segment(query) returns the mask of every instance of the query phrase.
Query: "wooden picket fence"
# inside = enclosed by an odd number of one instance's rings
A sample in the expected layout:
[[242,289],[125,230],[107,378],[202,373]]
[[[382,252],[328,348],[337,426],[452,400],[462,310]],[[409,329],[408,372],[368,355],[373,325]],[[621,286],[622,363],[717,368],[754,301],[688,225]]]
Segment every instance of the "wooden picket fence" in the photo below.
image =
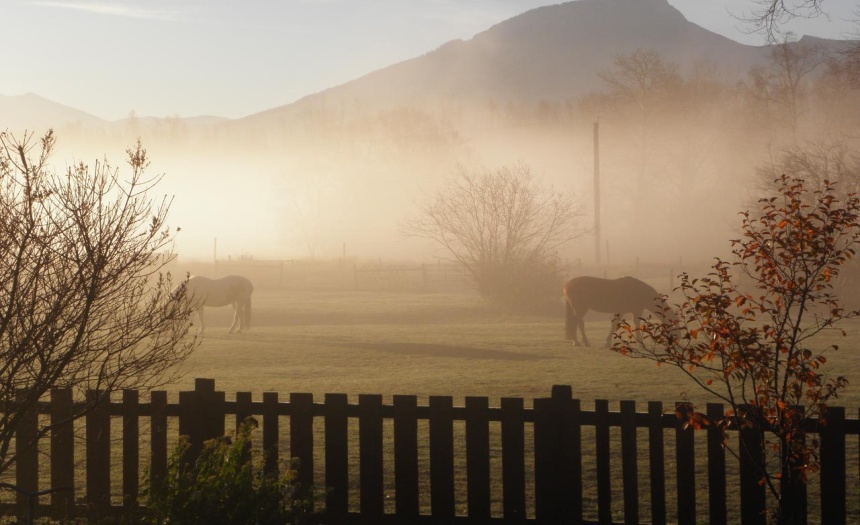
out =
[[[287,402],[271,391],[255,402],[251,393],[241,391],[229,402],[224,392],[216,391],[214,380],[196,379],[195,391],[179,392],[178,403],[169,403],[166,391],[151,392],[149,402],[142,402],[137,391],[124,391],[122,399],[96,403],[84,418],[85,475],[76,471],[75,425],[59,423],[100,396],[92,391],[85,402],[75,402],[68,390],[56,390],[17,429],[15,483],[22,491],[15,502],[0,506],[2,514],[26,515],[28,502],[26,493],[48,488],[61,489],[42,496],[35,507],[39,516],[107,515],[133,511],[145,503],[140,499],[141,459],[147,460],[152,479],[161,479],[167,472],[169,429],[189,437],[194,454],[206,439],[224,436],[231,416],[237,425],[252,415],[262,421],[262,448],[269,452],[265,469],[278,469],[278,444],[288,436],[289,456],[299,459],[298,481],[306,487],[325,487],[324,498],[314,509],[327,524],[352,523],[612,523],[620,514],[625,524],[648,523],[765,524],[766,494],[753,467],[762,454],[761,434],[746,429],[746,453],[740,459],[738,488],[727,474],[730,467],[717,430],[693,430],[660,402],[647,402],[647,412],[638,412],[635,401],[621,401],[619,412],[610,412],[608,400],[596,400],[593,410],[584,410],[565,385],[553,387],[550,398],[534,399],[530,408],[522,398],[502,398],[499,407],[490,407],[487,397],[466,397],[464,406],[455,406],[451,396],[430,396],[427,405],[419,405],[417,395],[394,395],[389,405],[377,394],[358,395],[357,404],[350,404],[347,394],[326,394],[320,404],[308,393],[291,393]],[[858,449],[847,455],[846,436],[860,435],[860,419],[846,419],[844,408],[834,406],[816,436],[820,439],[820,500],[814,507],[821,510],[808,521],[836,525],[860,521],[855,504],[849,517],[846,464],[856,465]],[[39,416],[59,424],[49,436],[49,455],[25,446],[36,433]],[[708,505],[705,516],[697,504],[697,463],[705,463]],[[465,482],[454,478],[457,452],[465,455]],[[798,511],[807,515],[807,496],[805,487],[794,495]],[[613,512],[613,493],[620,480],[622,512]],[[648,483],[642,487],[639,469],[644,456],[648,456]],[[429,472],[420,470],[421,447],[429,448]],[[585,437],[593,438],[594,457],[583,457]],[[324,440],[315,439],[314,421],[321,417]],[[586,508],[586,492],[596,492],[596,508]],[[463,425],[465,445],[456,440],[455,425]],[[491,473],[491,462],[502,464],[500,479]],[[722,404],[708,404],[708,413],[723,413]],[[121,476],[121,496],[112,485],[112,476]],[[706,450],[697,453],[696,444],[704,432]],[[465,488],[465,509],[458,510],[456,502]],[[611,468],[611,458],[618,458],[620,449],[621,470]],[[420,479],[429,480],[429,499],[423,488]],[[280,428],[282,416],[289,416],[288,428]],[[501,505],[492,503],[501,486]],[[585,473],[584,459],[595,468]],[[50,479],[39,479],[47,466]],[[393,477],[393,486],[386,487],[386,476]],[[501,444],[494,456],[491,442]],[[39,465],[46,456],[50,465]],[[110,434],[119,427],[122,435]]]

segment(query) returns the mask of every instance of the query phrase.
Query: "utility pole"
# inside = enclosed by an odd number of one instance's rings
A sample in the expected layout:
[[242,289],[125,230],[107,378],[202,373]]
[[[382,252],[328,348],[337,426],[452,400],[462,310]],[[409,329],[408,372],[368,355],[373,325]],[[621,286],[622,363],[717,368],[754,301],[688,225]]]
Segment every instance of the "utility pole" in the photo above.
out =
[[599,118],[594,123],[593,129],[594,163],[594,226],[595,248],[595,258],[596,264],[601,264],[601,235],[600,212],[600,173],[599,150]]

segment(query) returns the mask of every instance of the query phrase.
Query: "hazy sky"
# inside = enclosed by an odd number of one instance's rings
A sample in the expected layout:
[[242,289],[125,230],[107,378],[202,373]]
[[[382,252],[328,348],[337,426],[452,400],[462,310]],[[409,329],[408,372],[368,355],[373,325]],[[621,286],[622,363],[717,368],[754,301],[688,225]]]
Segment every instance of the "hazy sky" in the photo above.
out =
[[[426,53],[455,38],[467,39],[497,23],[534,7],[559,2],[540,0],[7,0],[0,0],[0,47],[3,51],[3,73],[0,77],[0,95],[20,95],[29,91],[109,120],[127,117],[132,110],[139,116],[192,116],[206,114],[239,117],[292,102],[304,96],[351,80],[366,73]],[[763,37],[744,33],[732,13],[742,15],[755,6],[750,1],[668,0],[691,21],[742,42],[760,45]],[[823,0],[831,19],[804,20],[791,28],[797,33],[836,38],[851,36],[858,6],[856,0]]]

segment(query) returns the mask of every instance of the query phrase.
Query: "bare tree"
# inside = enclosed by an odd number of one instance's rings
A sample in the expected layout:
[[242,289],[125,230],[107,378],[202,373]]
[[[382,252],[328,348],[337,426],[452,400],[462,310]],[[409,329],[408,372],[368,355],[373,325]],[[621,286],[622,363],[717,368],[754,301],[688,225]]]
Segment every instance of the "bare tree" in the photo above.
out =
[[604,99],[604,106],[615,111],[635,123],[638,156],[637,163],[637,176],[635,185],[637,194],[642,195],[646,188],[646,174],[652,155],[653,143],[652,136],[657,123],[657,117],[667,109],[668,94],[678,92],[682,83],[677,64],[664,61],[661,55],[653,50],[640,50],[627,54],[618,54],[614,60],[615,69],[598,73],[599,77],[606,83],[608,90]]
[[792,139],[796,140],[801,118],[811,89],[809,78],[812,72],[827,59],[824,51],[819,45],[804,45],[789,40],[790,35],[781,44],[774,46],[770,54],[770,63],[766,66],[758,66],[751,69],[749,73],[750,80],[746,87],[747,93],[762,106],[769,120],[779,116],[786,120],[791,132]]
[[573,195],[543,187],[533,176],[527,166],[518,164],[492,170],[470,171],[460,166],[455,178],[442,190],[419,206],[417,215],[407,220],[403,229],[406,235],[429,239],[441,247],[450,256],[450,260],[462,263],[476,281],[478,290],[484,297],[502,302],[527,302],[558,297],[562,280],[557,249],[586,232],[575,221],[582,213]]
[[[29,133],[19,139],[8,133],[0,133],[0,401],[5,409],[0,415],[0,473],[16,459],[10,444],[21,419],[52,387],[99,391],[100,399],[121,388],[152,388],[175,378],[177,366],[195,347],[195,338],[186,338],[188,310],[170,305],[171,279],[164,266],[174,257],[171,251],[174,234],[165,226],[171,199],[150,200],[149,194],[161,177],[146,178],[147,156],[140,143],[128,151],[129,174],[123,177],[106,163],[96,162],[93,168],[81,163],[56,174],[48,162],[56,140],[51,130],[38,141]],[[40,419],[38,435],[45,435],[52,428]],[[89,407],[77,407],[79,418]]]
[[777,42],[783,35],[782,26],[796,18],[813,18],[827,15],[822,9],[822,0],[752,0],[757,7],[747,14],[739,16],[740,19],[750,24],[755,32],[763,34],[769,42]]

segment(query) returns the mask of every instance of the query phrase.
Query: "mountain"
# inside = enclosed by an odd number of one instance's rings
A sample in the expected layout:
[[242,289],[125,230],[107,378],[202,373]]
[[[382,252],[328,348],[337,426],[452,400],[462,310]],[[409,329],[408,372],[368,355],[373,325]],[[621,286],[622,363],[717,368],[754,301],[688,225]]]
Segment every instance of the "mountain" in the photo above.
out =
[[24,130],[33,131],[40,131],[51,127],[68,126],[87,127],[103,125],[105,121],[93,115],[47,99],[32,93],[22,95],[12,96],[0,95],[0,131],[10,130],[17,133]]
[[[683,72],[699,62],[707,61],[737,75],[744,75],[751,66],[766,60],[771,47],[744,45],[691,23],[666,0],[577,0],[531,10],[497,24],[467,40],[455,40],[421,56],[372,72],[354,80],[305,97],[293,103],[234,120],[210,116],[179,119],[188,127],[209,127],[225,123],[231,126],[255,128],[288,121],[317,106],[348,104],[358,101],[364,111],[381,110],[453,100],[464,103],[562,101],[574,99],[588,91],[603,88],[598,72],[611,69],[615,56],[639,49],[654,49],[667,61],[677,63]],[[109,130],[128,124],[128,118],[110,122],[31,94],[14,97],[0,95],[0,129],[21,127],[100,124]],[[176,119],[138,117],[135,124],[157,127],[171,125]],[[837,46],[847,42],[804,37],[795,45],[818,44]]]
[[641,49],[654,49],[668,61],[678,63],[682,71],[705,59],[735,72],[744,73],[753,65],[765,59],[769,48],[744,45],[693,24],[665,0],[579,0],[534,9],[500,23],[468,40],[454,40],[429,53],[368,74],[355,80],[304,98],[293,104],[246,117],[249,121],[285,117],[302,106],[330,101],[360,100],[368,107],[386,108],[430,102],[450,97],[465,101],[562,101],[601,87],[597,72],[611,68],[615,55]]

